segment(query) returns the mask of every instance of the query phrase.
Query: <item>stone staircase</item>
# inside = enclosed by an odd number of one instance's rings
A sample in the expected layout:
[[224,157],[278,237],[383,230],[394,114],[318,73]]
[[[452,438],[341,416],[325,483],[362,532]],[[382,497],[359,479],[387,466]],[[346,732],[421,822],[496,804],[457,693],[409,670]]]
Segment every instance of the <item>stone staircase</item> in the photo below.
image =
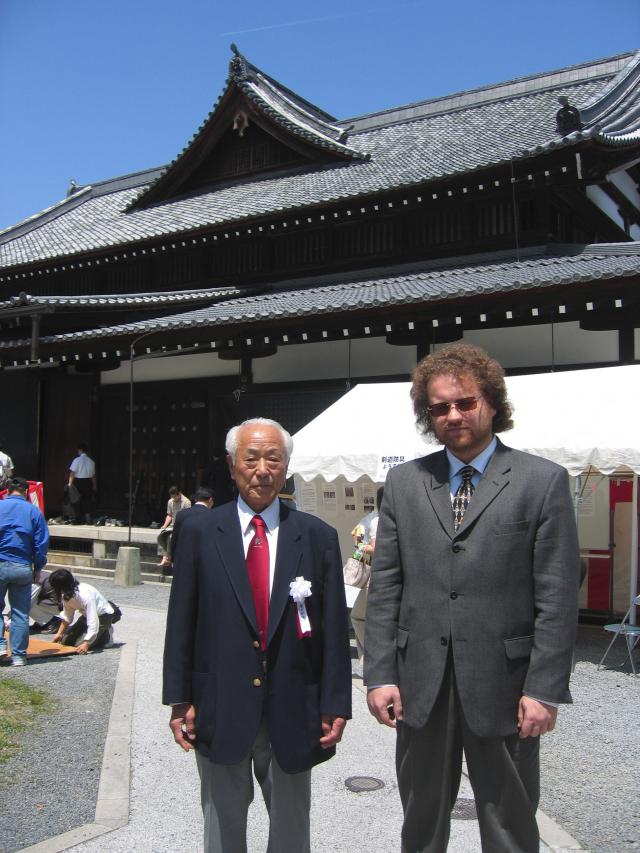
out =
[[142,528],[132,528],[131,540],[129,543],[128,528],[118,527],[97,527],[89,525],[62,525],[49,523],[50,545],[48,556],[47,570],[52,571],[59,568],[66,568],[75,574],[90,578],[114,578],[118,551],[121,546],[131,545],[140,549],[140,558],[141,580],[145,582],[171,582],[171,577],[163,578],[158,565],[157,546],[157,530]]

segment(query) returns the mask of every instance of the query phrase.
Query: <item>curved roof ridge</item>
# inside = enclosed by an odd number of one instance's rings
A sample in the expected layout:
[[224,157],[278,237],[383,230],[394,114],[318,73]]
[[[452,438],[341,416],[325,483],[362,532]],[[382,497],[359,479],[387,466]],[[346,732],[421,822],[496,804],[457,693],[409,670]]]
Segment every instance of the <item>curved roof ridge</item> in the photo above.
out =
[[616,110],[635,87],[640,77],[640,49],[633,56],[629,62],[607,83],[599,94],[592,98],[590,102],[580,108],[580,116],[584,125],[592,126],[602,121]]
[[[628,60],[636,55],[633,51],[558,69],[514,78],[510,80],[494,83],[387,109],[340,120],[339,124],[354,124],[353,133],[359,133],[380,126],[470,107],[477,106],[522,95],[529,95],[535,92],[583,83],[588,80],[603,77],[618,76],[628,63]],[[584,74],[579,74],[579,70],[584,70]],[[406,118],[399,117],[406,114]]]

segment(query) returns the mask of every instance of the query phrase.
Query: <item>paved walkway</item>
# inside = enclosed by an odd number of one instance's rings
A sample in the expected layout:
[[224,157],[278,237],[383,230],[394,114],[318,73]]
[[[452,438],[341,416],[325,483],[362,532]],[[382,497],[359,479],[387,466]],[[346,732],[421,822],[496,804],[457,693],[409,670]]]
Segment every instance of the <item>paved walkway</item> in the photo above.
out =
[[[117,630],[117,640],[123,643],[94,823],[25,849],[32,853],[54,853],[76,847],[86,853],[165,853],[180,850],[202,851],[202,826],[197,775],[193,754],[185,754],[173,742],[168,726],[168,709],[161,705],[161,661],[166,613],[129,606]],[[371,849],[398,851],[401,820],[401,809],[394,776],[394,733],[377,725],[366,709],[365,693],[360,680],[354,676],[354,717],[347,726],[345,740],[339,745],[337,757],[313,770],[312,845],[313,853],[357,853]],[[451,853],[473,853],[480,850],[477,822],[473,819],[457,819],[452,822]],[[249,853],[265,853],[267,834],[267,816],[258,792],[249,814]],[[556,825],[541,815],[542,833],[549,846],[543,845],[542,851],[582,849]],[[345,779],[352,776],[372,776],[385,782],[381,790],[365,793],[352,793],[344,786]],[[468,810],[462,802],[460,812],[472,811],[472,793],[465,778],[459,797],[468,799]]]

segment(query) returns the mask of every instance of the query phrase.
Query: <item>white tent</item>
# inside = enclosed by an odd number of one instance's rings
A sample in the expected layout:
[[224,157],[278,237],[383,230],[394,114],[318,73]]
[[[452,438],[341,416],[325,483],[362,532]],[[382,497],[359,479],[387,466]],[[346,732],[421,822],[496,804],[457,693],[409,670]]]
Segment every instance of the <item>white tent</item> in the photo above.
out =
[[[593,468],[607,475],[622,468],[640,474],[640,365],[507,377],[507,388],[514,410],[514,428],[502,437],[508,445],[548,458],[564,466],[574,476]],[[290,470],[307,481],[319,476],[330,483],[339,475],[352,482],[365,475],[377,482],[383,481],[389,464],[419,457],[437,449],[437,445],[427,443],[416,431],[408,383],[359,384],[296,434]]]
[[[548,458],[562,465],[575,477],[594,470],[606,475],[623,472],[634,472],[633,503],[631,509],[631,592],[633,598],[637,582],[637,476],[640,471],[640,365],[633,365],[507,377],[508,394],[514,409],[514,428],[503,436],[505,444]],[[417,432],[409,393],[410,383],[359,384],[296,434],[290,472],[307,482],[320,478],[327,483],[355,483],[367,478],[376,483],[383,482],[390,466],[434,452],[439,446],[425,441]],[[342,522],[341,543],[349,542],[346,531],[352,520],[351,516]]]

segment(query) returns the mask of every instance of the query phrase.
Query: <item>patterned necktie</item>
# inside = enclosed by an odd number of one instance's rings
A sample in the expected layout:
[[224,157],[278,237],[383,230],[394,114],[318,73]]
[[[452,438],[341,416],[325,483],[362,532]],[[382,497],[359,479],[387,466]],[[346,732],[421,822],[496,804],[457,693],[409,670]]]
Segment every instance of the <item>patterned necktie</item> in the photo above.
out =
[[265,531],[265,523],[261,516],[257,515],[250,521],[255,530],[255,534],[249,545],[246,558],[247,570],[252,591],[257,619],[261,649],[266,650],[267,624],[268,626],[270,569],[269,546]]
[[452,503],[454,526],[454,532],[456,532],[461,524],[470,500],[473,494],[474,488],[472,481],[475,470],[472,466],[466,465],[458,472],[462,477],[462,481],[455,494]]

